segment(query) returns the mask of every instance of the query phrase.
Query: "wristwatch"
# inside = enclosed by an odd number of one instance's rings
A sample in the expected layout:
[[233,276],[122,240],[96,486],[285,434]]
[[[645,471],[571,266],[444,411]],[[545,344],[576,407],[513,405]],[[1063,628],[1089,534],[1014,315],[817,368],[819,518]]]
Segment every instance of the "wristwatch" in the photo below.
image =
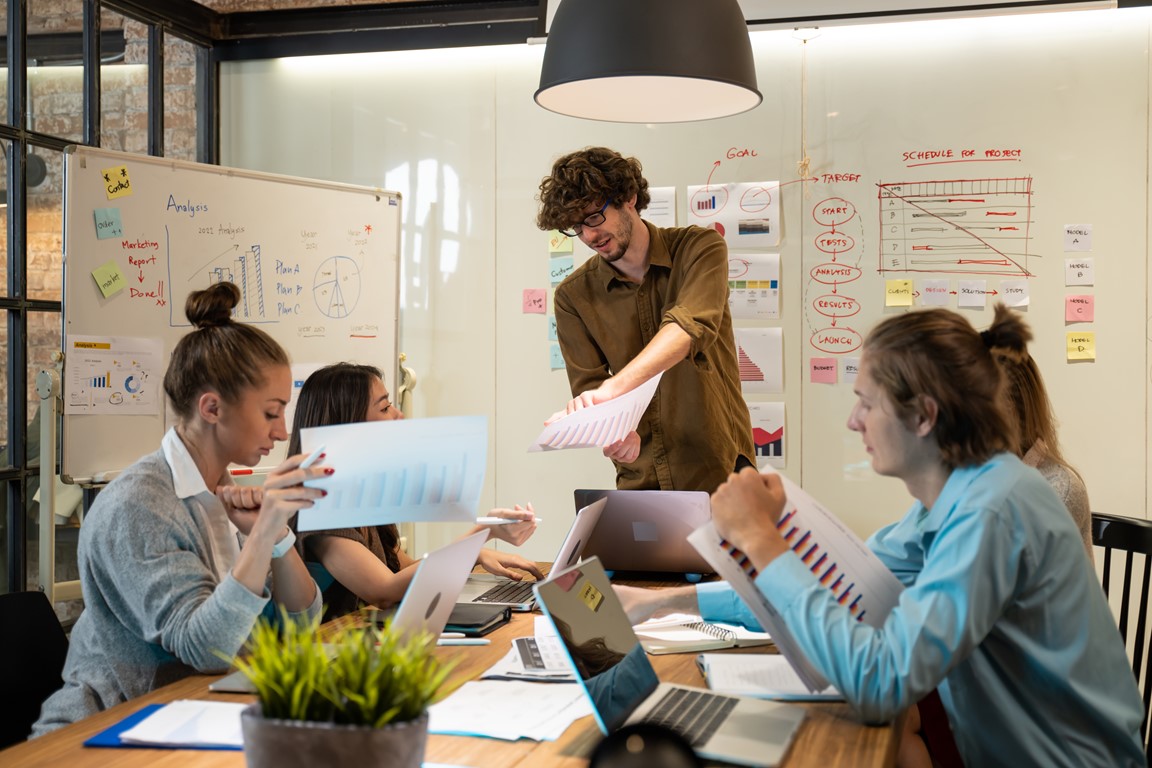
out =
[[293,546],[296,540],[296,536],[292,529],[288,528],[286,534],[274,544],[271,556],[274,560],[283,557]]

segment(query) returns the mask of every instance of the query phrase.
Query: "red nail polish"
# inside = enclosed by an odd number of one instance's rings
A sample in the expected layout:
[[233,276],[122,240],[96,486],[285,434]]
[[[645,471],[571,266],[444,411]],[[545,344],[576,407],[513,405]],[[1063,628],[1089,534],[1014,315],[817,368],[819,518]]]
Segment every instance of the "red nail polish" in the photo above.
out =
[[326,497],[328,494],[327,490],[321,489],[321,495],[322,497]]
[[329,475],[333,474],[335,468],[331,467],[325,467],[323,468],[325,475]]

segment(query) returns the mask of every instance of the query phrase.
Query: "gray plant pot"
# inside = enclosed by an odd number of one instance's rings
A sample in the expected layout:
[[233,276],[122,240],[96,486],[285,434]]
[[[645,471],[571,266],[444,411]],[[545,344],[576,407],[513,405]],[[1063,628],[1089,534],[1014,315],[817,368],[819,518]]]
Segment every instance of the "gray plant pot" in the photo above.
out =
[[378,729],[368,727],[264,718],[259,703],[254,703],[242,712],[241,720],[246,762],[249,768],[311,768],[318,765],[378,765],[393,768],[420,768],[424,757],[429,718],[427,712],[415,720],[398,723]]

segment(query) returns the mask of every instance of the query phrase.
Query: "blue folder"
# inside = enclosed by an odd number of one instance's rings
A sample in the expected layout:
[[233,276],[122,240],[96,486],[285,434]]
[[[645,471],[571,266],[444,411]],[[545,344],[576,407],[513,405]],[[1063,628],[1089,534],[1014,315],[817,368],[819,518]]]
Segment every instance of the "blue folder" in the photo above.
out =
[[[114,725],[96,734],[85,741],[83,745],[87,747],[149,748],[154,749],[178,748],[159,745],[128,743],[121,741],[120,734],[136,725],[165,705],[161,704],[145,705],[139,710],[123,719]],[[182,746],[181,749],[199,749],[241,751],[241,747],[227,746]]]

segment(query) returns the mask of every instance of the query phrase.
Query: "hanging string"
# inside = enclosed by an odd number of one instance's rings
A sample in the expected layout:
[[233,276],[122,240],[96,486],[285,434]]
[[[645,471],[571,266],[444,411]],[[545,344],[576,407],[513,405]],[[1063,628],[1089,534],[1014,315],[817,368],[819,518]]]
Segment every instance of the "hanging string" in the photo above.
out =
[[[810,159],[807,149],[807,89],[808,85],[807,72],[807,45],[808,39],[805,35],[802,39],[800,98],[801,123],[800,130],[801,134],[800,153],[801,158],[797,164],[798,179],[808,179],[810,172]],[[810,185],[802,183],[805,198],[810,197],[811,193]]]

